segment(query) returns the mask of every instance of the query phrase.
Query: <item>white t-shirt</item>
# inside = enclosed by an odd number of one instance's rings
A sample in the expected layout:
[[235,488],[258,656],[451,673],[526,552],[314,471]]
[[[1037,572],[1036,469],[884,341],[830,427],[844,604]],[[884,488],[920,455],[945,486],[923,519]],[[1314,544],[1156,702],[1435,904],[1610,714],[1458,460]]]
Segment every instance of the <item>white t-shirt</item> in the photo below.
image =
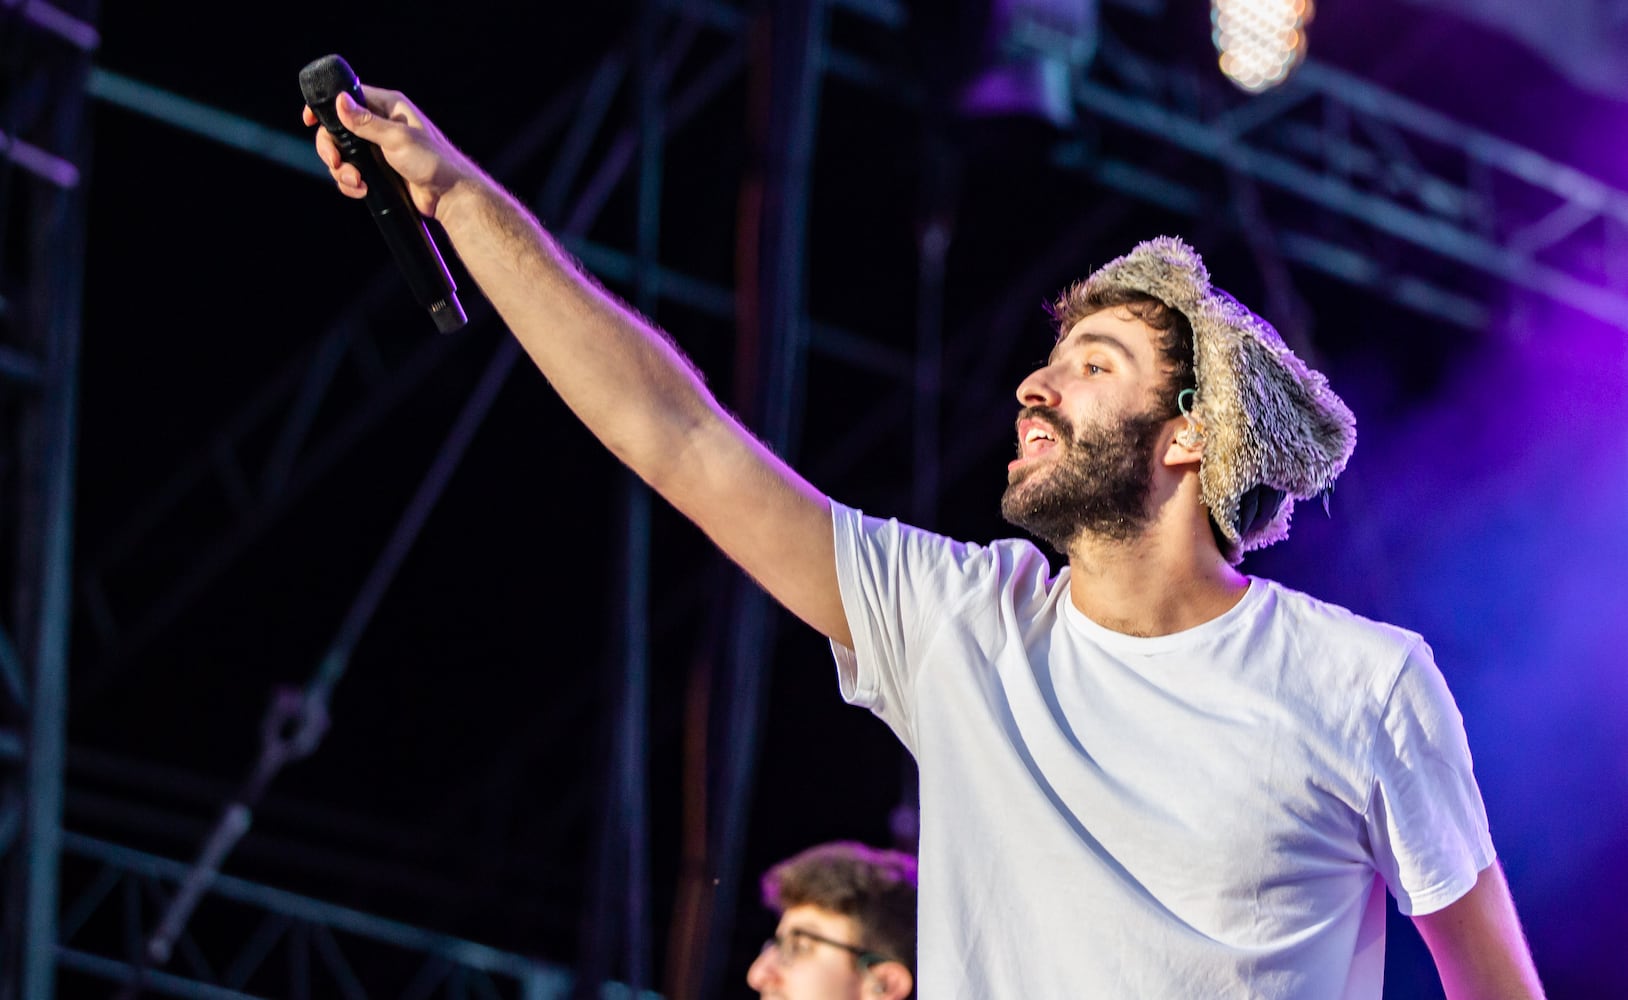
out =
[[1423,639],[1257,577],[1236,607],[1194,629],[1155,638],[1131,637],[1096,625],[1072,605],[1067,567],[1054,577],[1041,551],[1025,541],[965,544],[833,504],[838,576],[856,649],[834,645],[843,697],[883,718],[918,760],[922,811],[918,977],[924,997],[949,998],[1379,998],[1383,974],[1385,885],[1406,914],[1429,913],[1462,896],[1495,857],[1459,714]]

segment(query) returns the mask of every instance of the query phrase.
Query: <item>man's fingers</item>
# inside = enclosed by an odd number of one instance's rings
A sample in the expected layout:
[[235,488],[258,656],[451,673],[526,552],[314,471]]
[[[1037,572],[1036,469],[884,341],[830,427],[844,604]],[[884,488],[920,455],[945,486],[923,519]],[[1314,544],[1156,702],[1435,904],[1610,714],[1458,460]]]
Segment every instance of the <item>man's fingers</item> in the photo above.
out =
[[366,185],[362,180],[358,168],[351,164],[344,162],[333,138],[325,129],[318,128],[315,142],[317,154],[342,192],[353,197],[363,196],[366,192]]
[[320,159],[331,170],[337,169],[341,161],[341,156],[332,135],[324,128],[319,128],[316,134],[316,148]]
[[362,180],[360,172],[355,165],[343,162],[330,168],[330,173],[343,194],[353,197],[363,197],[368,189]]

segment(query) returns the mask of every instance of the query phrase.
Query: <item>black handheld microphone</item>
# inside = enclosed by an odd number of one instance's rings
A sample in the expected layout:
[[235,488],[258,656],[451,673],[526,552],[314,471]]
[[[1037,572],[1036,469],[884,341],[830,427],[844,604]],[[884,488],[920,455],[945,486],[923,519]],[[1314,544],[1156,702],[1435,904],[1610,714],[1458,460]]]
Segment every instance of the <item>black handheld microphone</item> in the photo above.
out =
[[334,103],[341,92],[347,93],[359,107],[367,107],[357,75],[341,56],[327,55],[306,65],[298,75],[305,102],[334,139],[344,161],[356,166],[367,188],[364,200],[417,301],[427,309],[439,330],[448,334],[464,326],[468,320],[457,298],[456,287],[420,215],[412,203],[402,178],[389,166],[378,146],[355,135],[342,125]]

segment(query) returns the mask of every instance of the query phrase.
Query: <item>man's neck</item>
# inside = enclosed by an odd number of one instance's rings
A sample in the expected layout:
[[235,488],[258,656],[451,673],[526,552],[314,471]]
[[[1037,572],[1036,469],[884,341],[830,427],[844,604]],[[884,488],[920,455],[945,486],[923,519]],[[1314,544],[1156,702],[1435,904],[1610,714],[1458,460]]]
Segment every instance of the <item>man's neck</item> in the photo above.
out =
[[1249,582],[1217,551],[1206,524],[1183,533],[1151,531],[1130,540],[1108,540],[1086,535],[1070,546],[1071,592],[1074,605],[1091,620],[1112,630],[1135,636],[1162,636],[1189,629],[1222,615],[1241,601]]

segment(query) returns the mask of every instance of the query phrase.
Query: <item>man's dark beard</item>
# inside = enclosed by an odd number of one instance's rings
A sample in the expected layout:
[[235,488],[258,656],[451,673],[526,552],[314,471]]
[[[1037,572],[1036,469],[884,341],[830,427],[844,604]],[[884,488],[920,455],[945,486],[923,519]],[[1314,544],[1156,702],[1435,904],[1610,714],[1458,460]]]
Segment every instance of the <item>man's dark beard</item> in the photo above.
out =
[[1063,555],[1082,531],[1117,542],[1137,536],[1151,519],[1148,500],[1151,493],[1153,455],[1167,417],[1156,413],[1135,414],[1118,423],[1094,424],[1075,432],[1056,411],[1048,407],[1029,407],[1021,416],[1041,419],[1055,434],[1061,454],[1051,461],[1027,468],[1017,481],[1008,486],[1002,498],[1002,515],[1006,521],[1033,534]]

